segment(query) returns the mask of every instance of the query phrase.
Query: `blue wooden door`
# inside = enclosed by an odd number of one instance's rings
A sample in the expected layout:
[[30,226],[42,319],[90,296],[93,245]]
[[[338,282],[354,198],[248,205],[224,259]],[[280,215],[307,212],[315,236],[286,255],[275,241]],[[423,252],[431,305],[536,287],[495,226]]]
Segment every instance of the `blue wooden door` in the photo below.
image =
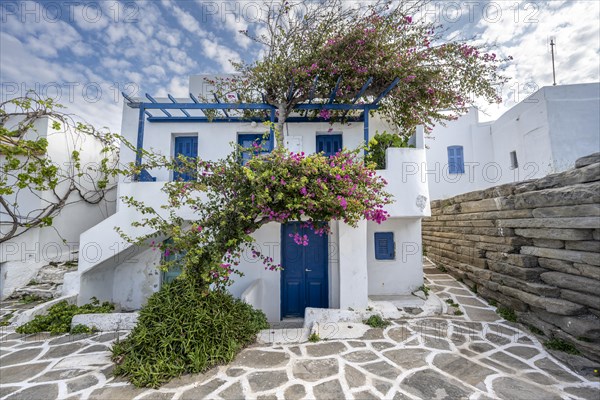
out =
[[[175,146],[174,157],[176,158],[180,155],[194,159],[197,158],[198,150],[198,138],[195,136],[184,137],[175,137]],[[177,172],[176,170],[173,175],[173,180],[180,180],[187,181],[195,179],[195,171]]]
[[325,156],[329,157],[329,156],[333,155],[339,151],[343,148],[342,138],[342,134],[337,134],[333,135],[316,135],[316,149],[317,153],[323,152]]
[[[305,307],[328,308],[328,274],[327,251],[327,235],[318,236],[310,229],[301,227],[300,222],[293,222],[282,226],[282,255],[281,312],[282,318],[295,317],[304,317]],[[308,246],[298,245],[290,235],[296,233],[308,236]]]

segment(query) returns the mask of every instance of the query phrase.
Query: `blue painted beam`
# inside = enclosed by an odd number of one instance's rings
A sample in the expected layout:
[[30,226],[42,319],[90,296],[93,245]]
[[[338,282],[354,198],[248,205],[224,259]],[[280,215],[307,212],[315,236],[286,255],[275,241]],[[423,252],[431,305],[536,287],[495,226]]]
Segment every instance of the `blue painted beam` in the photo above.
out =
[[356,102],[365,92],[373,81],[373,77],[370,77],[357,94],[352,101],[352,104],[356,103]]
[[340,76],[337,81],[335,87],[332,92],[329,99],[329,104],[332,104],[337,94],[341,80],[342,80],[342,76]]
[[[213,94],[214,98],[217,103],[221,103],[219,99],[218,100],[218,96],[214,93]],[[222,109],[223,112],[226,117],[229,117],[229,115],[225,109]]]
[[[270,118],[264,118],[256,117],[250,118],[234,117],[224,118],[222,117],[211,119],[204,117],[193,116],[189,117],[154,117],[148,118],[148,122],[159,123],[167,123],[171,122],[182,123],[190,122],[195,123],[228,123],[251,122],[255,122],[260,123],[270,121]],[[304,122],[309,123],[318,122],[331,122],[319,117],[312,118],[299,116],[301,117],[287,117],[286,122],[295,123]],[[363,115],[355,117],[351,117],[346,120],[349,122],[363,122]]]
[[140,102],[135,102],[131,97],[126,94],[124,93],[126,92],[121,92],[123,97],[127,100],[129,108],[130,107],[134,107],[134,105],[138,105],[139,103]]
[[200,103],[198,99],[191,93],[189,93],[190,98],[191,98],[194,103],[198,104]]
[[377,105],[390,91],[396,87],[400,80],[401,79],[397,77],[375,100],[370,104],[373,106]]
[[[373,77],[370,77],[357,94],[354,98],[351,103],[354,104],[358,101],[358,100],[365,92],[373,81]],[[348,112],[349,111],[345,111],[343,115],[342,114],[342,118],[343,120],[346,116]]]
[[[157,104],[161,104],[157,102],[153,97],[146,93],[146,96],[152,103]],[[163,107],[159,108],[164,114],[170,117],[173,116],[170,113],[163,108],[161,108]]]
[[[189,109],[246,109],[267,110],[276,109],[276,107],[269,104],[259,103],[174,103],[140,103],[147,109],[174,110]],[[299,104],[293,109],[300,110],[308,110],[313,109],[320,110],[324,109],[337,110],[346,110],[363,109],[366,105],[374,109],[378,108],[377,105],[369,104],[365,105],[353,104],[347,104],[339,103],[337,104]]]
[[185,109],[190,110],[197,109],[218,109],[216,110],[225,109],[262,109],[269,110],[275,108],[274,106],[262,103],[142,103],[146,109],[152,109],[178,110]]
[[[135,165],[140,166],[142,162],[142,157],[143,141],[144,135],[145,113],[145,109],[143,105],[141,105],[139,110],[138,125],[138,132],[137,136],[136,149],[137,149],[136,154]],[[139,178],[139,174],[133,177],[136,182]]]
[[[169,94],[168,93],[168,98],[174,103],[178,103],[174,97]],[[184,109],[179,110],[185,115],[188,117],[192,116]]]
[[[364,123],[364,133],[363,131],[365,145],[366,147],[368,145],[369,141],[369,109],[365,108],[363,115]],[[366,156],[367,152],[366,148],[365,146],[364,155]]]

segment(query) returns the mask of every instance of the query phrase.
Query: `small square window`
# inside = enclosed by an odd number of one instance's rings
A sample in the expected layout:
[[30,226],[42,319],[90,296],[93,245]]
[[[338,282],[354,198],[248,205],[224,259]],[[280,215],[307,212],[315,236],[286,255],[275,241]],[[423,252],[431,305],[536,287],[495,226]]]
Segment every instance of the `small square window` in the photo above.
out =
[[378,232],[374,234],[375,258],[377,260],[395,260],[395,250],[394,237],[393,232]]
[[516,151],[511,151],[510,154],[511,169],[517,169],[518,167],[518,161]]
[[[252,133],[250,134],[238,134],[238,145],[239,145],[246,149],[251,149],[255,143],[256,144],[260,145],[260,150],[255,151],[255,154],[265,154],[270,153],[273,147],[273,143],[270,137],[266,139],[263,134],[258,134]],[[248,150],[241,153],[240,161],[242,165],[245,165],[252,156],[252,151]]]

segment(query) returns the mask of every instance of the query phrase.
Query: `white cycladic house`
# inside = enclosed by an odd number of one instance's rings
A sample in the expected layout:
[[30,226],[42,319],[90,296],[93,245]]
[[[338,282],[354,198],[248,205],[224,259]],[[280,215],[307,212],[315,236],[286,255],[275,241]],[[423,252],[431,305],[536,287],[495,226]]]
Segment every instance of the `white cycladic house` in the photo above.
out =
[[[417,148],[387,149],[387,169],[378,171],[388,182],[387,190],[395,196],[395,202],[386,208],[392,217],[381,224],[363,221],[355,229],[339,221],[329,221],[332,235],[311,238],[308,246],[289,246],[287,231],[294,224],[269,223],[253,234],[257,243],[265,253],[283,266],[283,271],[269,271],[251,257],[242,257],[240,268],[246,276],[236,279],[230,289],[231,293],[265,312],[269,320],[274,322],[290,317],[303,317],[305,307],[366,309],[369,295],[406,295],[423,285],[421,238],[421,219],[430,215],[428,185],[414,171],[414,166],[425,162],[425,149]],[[114,229],[118,226],[133,237],[150,232],[145,228],[132,228],[130,222],[142,219],[138,212],[118,201],[116,213],[82,234],[79,259],[80,284],[78,302],[83,305],[92,297],[114,302],[123,310],[138,310],[150,295],[159,290],[162,284],[172,278],[172,274],[160,272],[161,254],[146,247],[135,247],[125,242]],[[169,119],[157,109],[149,109],[150,115],[162,115],[163,122],[125,104],[123,112],[122,133],[133,144],[138,140],[139,122],[143,121],[143,148],[174,157],[183,151],[206,160],[222,159],[233,150],[230,144],[259,137],[265,133],[265,126],[247,121],[193,122]],[[363,143],[365,133],[371,136],[377,131],[390,130],[381,120],[372,117],[366,131],[364,122],[331,125],[326,122],[289,122],[285,131],[285,139],[289,150],[313,153],[330,145],[334,152],[340,146],[354,148]],[[173,178],[169,170],[151,170],[154,181],[119,181],[118,196],[133,196],[158,210],[167,199],[161,188]],[[127,148],[121,148],[121,162],[135,161],[135,153]],[[198,87],[199,77],[191,77],[190,92],[196,96],[203,91]],[[159,103],[193,103],[190,99],[155,99]],[[187,118],[181,111],[169,110],[172,117]],[[197,110],[188,110],[191,117],[198,115]],[[142,99],[131,99],[134,104]]]
[[[52,226],[33,229],[0,243],[0,299],[5,299],[17,289],[26,285],[35,277],[40,268],[52,262],[62,262],[76,259],[79,248],[79,240],[81,233],[94,226],[115,212],[116,206],[116,190],[111,190],[97,205],[81,201],[78,193],[72,192],[59,214],[53,218]],[[54,129],[51,118],[41,118],[34,122],[34,127],[25,133],[24,139],[35,140],[39,138],[46,138],[48,143],[47,150],[48,157],[63,170],[69,170],[72,151],[79,150],[82,169],[86,171],[86,165],[97,169],[100,161],[104,156],[101,152],[104,146],[101,140],[93,136],[76,132],[67,133],[62,129]],[[36,215],[36,210],[41,210],[58,201],[55,194],[50,191],[31,191],[25,188],[13,194],[2,196],[12,211],[22,216]],[[12,226],[12,219],[2,207],[0,211],[2,238],[9,232]],[[94,191],[94,176],[78,178],[78,184],[82,191]],[[66,192],[65,185],[69,185],[71,181],[61,181],[55,190],[61,197]],[[8,130],[19,122],[15,117],[4,122]],[[0,153],[0,163],[5,161]],[[114,186],[114,179],[107,187]],[[8,185],[12,185],[9,177]]]
[[471,107],[468,113],[454,121],[449,122],[446,127],[437,126],[423,138],[427,149],[427,165],[419,171],[428,181],[431,198],[435,200],[451,197],[463,193],[512,182],[540,178],[549,174],[561,172],[573,167],[576,159],[600,151],[600,83],[545,86],[510,109],[493,122],[479,122],[478,111]]

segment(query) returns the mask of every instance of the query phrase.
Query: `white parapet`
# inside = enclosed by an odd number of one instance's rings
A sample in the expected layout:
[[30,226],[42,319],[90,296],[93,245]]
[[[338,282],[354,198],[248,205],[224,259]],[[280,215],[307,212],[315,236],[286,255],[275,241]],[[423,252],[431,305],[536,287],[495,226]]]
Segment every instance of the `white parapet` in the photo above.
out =
[[386,206],[385,210],[389,212],[391,217],[426,217],[431,215],[429,192],[426,175],[424,171],[426,164],[426,156],[425,149],[405,148],[388,148],[386,151],[386,169],[382,170],[377,170],[377,174],[383,178],[388,182],[386,190],[394,196],[394,203]]

